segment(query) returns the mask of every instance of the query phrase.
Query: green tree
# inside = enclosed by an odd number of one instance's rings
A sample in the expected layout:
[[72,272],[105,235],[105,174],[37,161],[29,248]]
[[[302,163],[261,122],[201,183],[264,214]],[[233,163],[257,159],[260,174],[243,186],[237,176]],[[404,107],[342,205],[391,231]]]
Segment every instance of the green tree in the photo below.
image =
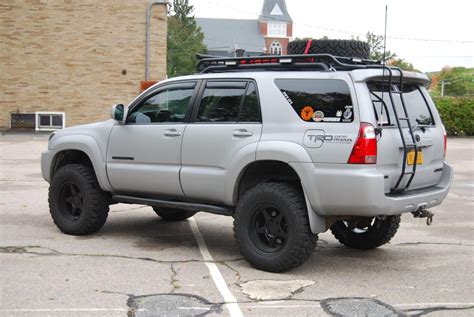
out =
[[196,65],[197,61],[196,54],[202,53],[206,53],[207,49],[203,43],[204,35],[197,24],[193,15],[194,7],[189,4],[189,0],[173,0],[172,7],[168,21],[168,35],[167,39],[168,43],[167,52],[167,69],[168,77],[173,77],[191,74],[196,71]]
[[[383,60],[384,56],[384,37],[380,35],[377,35],[369,31],[366,35],[366,42],[369,44],[370,48],[370,59],[377,60]],[[385,58],[387,61],[393,59],[397,56],[396,53],[390,51],[386,51]]]
[[[444,92],[445,96],[464,96],[468,95],[470,96],[474,94],[474,68],[456,67],[451,68],[449,67],[444,67],[439,76],[438,82],[441,87],[441,82],[445,82],[445,88]],[[440,89],[440,87],[437,88]]]
[[403,69],[403,70],[419,72],[420,71],[415,68],[414,68],[413,64],[412,64],[408,62],[403,59],[394,58],[390,60],[389,59],[388,64],[391,66],[397,67]]

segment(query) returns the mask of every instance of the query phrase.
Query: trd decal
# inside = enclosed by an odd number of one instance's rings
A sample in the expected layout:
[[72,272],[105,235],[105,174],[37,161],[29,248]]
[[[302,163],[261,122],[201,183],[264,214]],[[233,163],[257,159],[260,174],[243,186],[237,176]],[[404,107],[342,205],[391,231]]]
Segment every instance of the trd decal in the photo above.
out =
[[350,144],[353,142],[352,138],[346,135],[340,135],[326,134],[324,130],[318,129],[306,130],[304,137],[303,143],[306,147],[311,148],[318,148],[322,147],[325,143],[342,144]]

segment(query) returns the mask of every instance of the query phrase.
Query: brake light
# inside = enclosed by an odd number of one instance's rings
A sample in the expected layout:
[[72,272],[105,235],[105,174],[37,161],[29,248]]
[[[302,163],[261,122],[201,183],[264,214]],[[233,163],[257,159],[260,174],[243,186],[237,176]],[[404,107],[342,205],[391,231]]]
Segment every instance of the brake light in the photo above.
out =
[[446,157],[447,147],[447,133],[445,128],[443,124],[444,143],[444,157]]
[[376,164],[377,158],[377,142],[376,137],[375,130],[374,126],[368,123],[361,123],[359,131],[359,134],[348,161],[348,164]]

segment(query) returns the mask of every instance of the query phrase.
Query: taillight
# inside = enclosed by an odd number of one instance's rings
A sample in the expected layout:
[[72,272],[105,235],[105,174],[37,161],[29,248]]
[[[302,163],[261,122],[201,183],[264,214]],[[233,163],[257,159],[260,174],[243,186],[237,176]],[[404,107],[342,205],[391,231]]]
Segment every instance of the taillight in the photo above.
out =
[[444,142],[444,157],[446,157],[447,147],[447,135],[445,127],[443,126]]
[[359,134],[348,161],[348,164],[376,164],[377,158],[377,142],[376,137],[375,130],[374,126],[368,123],[361,123],[359,131]]

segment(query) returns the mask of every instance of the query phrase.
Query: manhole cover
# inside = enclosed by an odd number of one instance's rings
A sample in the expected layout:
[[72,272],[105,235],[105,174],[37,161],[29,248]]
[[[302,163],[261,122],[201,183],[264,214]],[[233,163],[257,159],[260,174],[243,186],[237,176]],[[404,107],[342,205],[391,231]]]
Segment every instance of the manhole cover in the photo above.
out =
[[179,316],[203,316],[212,312],[220,312],[220,305],[213,304],[198,296],[185,294],[155,294],[157,295],[134,296],[129,298],[127,303],[130,308],[127,316],[132,317]]
[[389,305],[377,300],[369,298],[336,298],[332,299],[326,299],[321,302],[322,308],[329,314],[337,316],[400,316],[393,307],[389,306]]

